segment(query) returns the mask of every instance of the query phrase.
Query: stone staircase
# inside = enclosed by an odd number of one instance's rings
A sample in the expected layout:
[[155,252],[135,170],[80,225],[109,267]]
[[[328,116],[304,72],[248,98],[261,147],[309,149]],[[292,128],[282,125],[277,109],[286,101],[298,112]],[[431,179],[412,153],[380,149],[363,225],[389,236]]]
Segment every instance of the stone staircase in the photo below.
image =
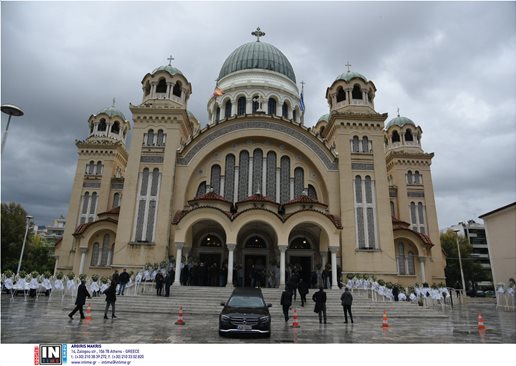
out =
[[[170,297],[158,297],[151,283],[139,287],[137,296],[134,288],[127,288],[124,296],[117,296],[116,307],[116,312],[150,313],[161,314],[169,314],[176,317],[180,306],[182,306],[185,317],[195,315],[218,315],[222,309],[221,302],[226,302],[232,292],[233,288],[227,287],[171,287]],[[386,301],[374,302],[368,297],[369,293],[355,290],[353,294],[354,299],[352,309],[353,317],[373,317],[381,319],[385,309],[389,318],[445,318],[449,316],[435,309],[422,307],[410,302],[400,302]],[[281,297],[282,290],[277,288],[263,288],[262,292],[266,302],[272,304],[270,311],[272,317],[278,319],[282,318],[282,308],[279,302]],[[326,290],[327,296],[327,317],[343,317],[343,311],[340,300],[342,290]],[[314,304],[311,298],[316,289],[310,289],[305,307],[301,307],[299,293],[291,308],[297,308],[300,319],[312,318],[315,320],[319,315],[313,312]],[[103,311],[105,306],[105,296],[101,295],[86,301],[92,305],[92,311],[99,312]],[[61,302],[65,309],[72,309],[74,305],[71,297],[67,296],[63,302],[60,296],[54,296],[49,302]]]

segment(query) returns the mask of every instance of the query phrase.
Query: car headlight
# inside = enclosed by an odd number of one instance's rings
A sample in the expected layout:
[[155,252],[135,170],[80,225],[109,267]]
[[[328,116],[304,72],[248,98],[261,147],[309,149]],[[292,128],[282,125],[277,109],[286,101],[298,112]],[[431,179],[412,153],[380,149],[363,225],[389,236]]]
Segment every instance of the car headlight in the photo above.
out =
[[221,315],[220,319],[222,320],[220,321],[229,321],[230,319],[230,317],[226,315]]
[[259,318],[260,322],[266,322],[270,321],[270,316],[263,316]]

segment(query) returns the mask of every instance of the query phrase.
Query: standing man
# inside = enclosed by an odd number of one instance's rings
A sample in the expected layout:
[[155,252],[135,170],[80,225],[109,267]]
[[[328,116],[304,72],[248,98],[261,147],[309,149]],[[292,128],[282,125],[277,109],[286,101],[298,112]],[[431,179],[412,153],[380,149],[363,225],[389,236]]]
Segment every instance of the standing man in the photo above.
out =
[[345,289],[342,295],[341,296],[341,305],[342,303],[345,318],[345,322],[343,323],[348,323],[347,313],[348,314],[349,312],[351,323],[353,323],[353,319],[351,309],[353,298],[352,294],[350,293],[348,288],[346,286]]
[[165,278],[165,297],[169,297],[170,295],[170,288],[174,280],[174,271],[173,273],[172,270],[168,272]]
[[287,285],[285,289],[282,293],[280,303],[282,305],[284,317],[285,317],[285,321],[289,321],[289,310],[292,304],[292,294],[289,290],[288,286]]
[[124,295],[125,288],[130,279],[130,277],[128,273],[126,272],[126,268],[124,268],[122,273],[120,274],[119,279],[120,287],[119,285],[118,295]]
[[108,319],[107,314],[110,304],[112,308],[112,318],[116,318],[115,312],[116,292],[116,288],[117,284],[113,281],[112,281],[110,286],[103,292],[106,296],[106,304],[104,316],[104,319]]
[[308,283],[302,280],[304,279],[300,278],[298,286],[298,290],[301,298],[301,307],[304,307],[304,303],[306,303],[306,295],[307,295],[309,291],[308,287]]
[[319,322],[321,325],[323,318],[325,324],[327,323],[326,308],[326,303],[327,297],[323,287],[321,285],[318,292],[315,292],[312,298],[312,299],[315,303],[314,313],[315,312],[319,314]]
[[85,284],[85,280],[81,280],[81,283],[78,288],[76,300],[75,304],[76,306],[72,312],[68,314],[69,318],[73,321],[73,316],[78,310],[80,313],[81,319],[85,319],[83,308],[84,305],[87,297],[91,299],[91,297],[87,289]]

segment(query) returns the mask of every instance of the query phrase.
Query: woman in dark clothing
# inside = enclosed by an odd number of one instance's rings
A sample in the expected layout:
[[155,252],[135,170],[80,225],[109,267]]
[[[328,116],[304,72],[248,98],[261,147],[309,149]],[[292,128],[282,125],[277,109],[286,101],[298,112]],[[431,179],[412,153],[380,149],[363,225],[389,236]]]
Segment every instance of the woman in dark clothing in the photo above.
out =
[[103,292],[106,296],[106,304],[104,316],[104,319],[108,319],[107,314],[110,304],[112,308],[112,318],[116,318],[115,312],[116,292],[116,286],[117,286],[116,282],[112,281],[110,286]]
[[161,296],[164,282],[164,278],[160,271],[156,275],[155,280],[156,282],[157,296]]

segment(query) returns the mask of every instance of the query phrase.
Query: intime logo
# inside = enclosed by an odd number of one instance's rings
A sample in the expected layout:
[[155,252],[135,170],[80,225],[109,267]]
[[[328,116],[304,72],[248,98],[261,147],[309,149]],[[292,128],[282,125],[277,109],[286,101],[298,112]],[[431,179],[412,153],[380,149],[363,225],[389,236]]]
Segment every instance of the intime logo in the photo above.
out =
[[62,350],[62,344],[43,344],[39,346],[39,365],[63,365]]

